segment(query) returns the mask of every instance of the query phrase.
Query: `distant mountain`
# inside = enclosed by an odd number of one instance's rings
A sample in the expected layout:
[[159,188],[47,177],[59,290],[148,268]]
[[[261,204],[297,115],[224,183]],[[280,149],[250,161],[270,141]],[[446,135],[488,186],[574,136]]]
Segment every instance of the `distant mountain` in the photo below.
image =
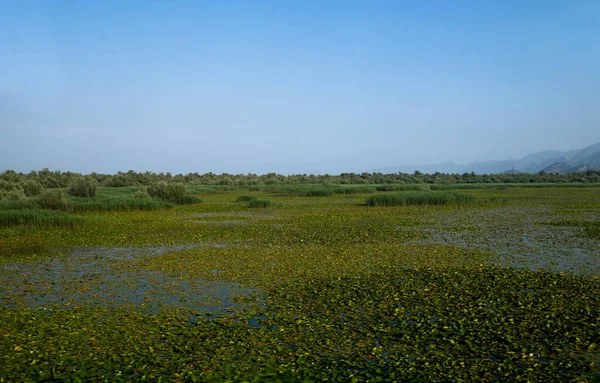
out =
[[391,167],[386,167],[372,170],[371,172],[378,172],[386,174],[399,172],[406,173],[412,173],[417,170],[423,173],[466,173],[487,174],[536,173],[543,171],[550,173],[566,173],[590,170],[600,170],[600,142],[578,150],[562,151],[550,150],[530,154],[520,159],[515,159],[496,161],[479,161],[461,165],[450,162],[422,165],[410,165]]

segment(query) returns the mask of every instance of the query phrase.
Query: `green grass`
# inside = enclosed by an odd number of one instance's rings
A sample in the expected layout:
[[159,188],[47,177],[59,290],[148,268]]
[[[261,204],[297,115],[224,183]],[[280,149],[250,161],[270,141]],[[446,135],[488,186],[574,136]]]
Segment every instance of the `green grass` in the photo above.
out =
[[40,207],[38,203],[35,198],[27,198],[29,199],[13,200],[0,200],[0,211],[7,210],[35,209]]
[[70,214],[62,211],[35,209],[22,209],[18,210],[0,210],[0,226],[6,227],[17,226],[42,227],[54,227],[75,228],[83,225],[84,221],[82,217]]
[[118,188],[98,188],[96,197],[91,198],[71,197],[67,198],[67,202],[74,212],[96,212],[105,211],[110,212],[140,210],[150,210],[167,209],[172,208],[176,205],[188,205],[201,203],[203,201],[196,196],[191,194],[187,194],[181,197],[171,201],[164,200],[156,198],[136,198],[136,193],[144,189],[139,187],[122,187]]
[[399,206],[422,205],[445,205],[449,204],[475,202],[476,198],[473,195],[457,193],[458,192],[445,192],[435,191],[433,192],[404,192],[388,194],[378,194],[368,197],[365,203],[369,206]]
[[385,184],[376,186],[376,191],[426,191],[430,190],[430,185],[426,184]]
[[145,210],[153,210],[171,208],[175,205],[170,202],[160,200],[148,199],[132,199],[134,198],[120,199],[113,198],[111,199],[92,199],[82,198],[80,199],[72,199],[68,202],[74,212],[98,212],[105,211],[109,212],[120,211]]
[[274,195],[283,195],[303,197],[328,197],[337,194],[367,194],[375,192],[375,187],[362,185],[343,185],[319,184],[315,185],[307,184],[301,184],[299,185],[269,185],[253,186],[249,187],[249,191],[260,191]]

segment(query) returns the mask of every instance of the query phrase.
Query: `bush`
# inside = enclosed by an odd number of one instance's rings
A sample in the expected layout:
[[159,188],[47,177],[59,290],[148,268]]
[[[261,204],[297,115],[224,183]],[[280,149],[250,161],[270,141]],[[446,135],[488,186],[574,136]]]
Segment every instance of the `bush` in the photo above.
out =
[[109,187],[123,187],[134,186],[136,182],[132,180],[128,177],[122,174],[118,174],[108,178],[104,181],[104,185],[105,185]]
[[54,189],[55,190],[47,190],[43,192],[40,196],[39,203],[42,208],[47,209],[56,210],[60,210],[64,211],[69,210],[69,206],[67,202],[64,198],[62,191]]
[[160,181],[149,186],[147,191],[149,195],[153,197],[171,201],[173,200],[182,199],[186,195],[187,191],[186,185],[180,182],[172,182]]
[[97,184],[96,180],[88,176],[84,177],[78,177],[73,180],[69,186],[67,190],[70,195],[80,197],[94,197],[96,194]]
[[9,191],[0,191],[1,192],[0,197],[0,199],[5,199],[11,201],[17,201],[22,200],[26,198],[26,196],[23,190],[18,188],[16,188]]
[[250,201],[249,200],[248,207],[253,208],[266,208],[270,206],[272,201],[266,200],[255,199]]
[[24,192],[27,197],[32,197],[41,194],[43,187],[39,182],[32,180],[27,180],[23,186],[23,188]]
[[151,199],[151,197],[147,191],[148,190],[138,190],[132,194],[132,197],[135,199]]

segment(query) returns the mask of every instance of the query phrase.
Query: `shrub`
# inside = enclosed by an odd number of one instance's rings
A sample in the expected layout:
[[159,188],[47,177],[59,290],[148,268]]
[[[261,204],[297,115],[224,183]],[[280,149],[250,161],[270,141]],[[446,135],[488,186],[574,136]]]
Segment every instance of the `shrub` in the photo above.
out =
[[266,200],[255,199],[250,201],[249,200],[248,207],[253,208],[266,208],[270,206],[272,201]]
[[23,190],[19,188],[15,188],[7,192],[4,192],[4,194],[1,199],[5,199],[11,201],[17,201],[22,200],[26,198],[26,196]]
[[136,182],[132,180],[128,177],[122,174],[118,174],[106,179],[104,182],[105,185],[109,187],[121,187],[134,186]]
[[27,180],[23,186],[24,194],[28,197],[36,196],[42,193],[43,187],[39,182],[32,180]]
[[185,184],[178,182],[172,182],[160,181],[149,186],[147,191],[150,196],[166,200],[175,200],[183,198],[186,194],[187,188]]
[[139,190],[133,193],[132,196],[135,199],[150,199],[151,197],[147,191],[147,190],[143,189],[145,190]]
[[69,206],[67,202],[64,198],[62,191],[54,189],[55,190],[47,190],[43,192],[40,196],[39,201],[40,206],[45,209],[58,210],[62,210],[64,211],[69,210]]
[[97,183],[95,179],[88,176],[84,177],[81,176],[74,179],[69,186],[67,190],[70,195],[80,197],[93,197],[96,195]]

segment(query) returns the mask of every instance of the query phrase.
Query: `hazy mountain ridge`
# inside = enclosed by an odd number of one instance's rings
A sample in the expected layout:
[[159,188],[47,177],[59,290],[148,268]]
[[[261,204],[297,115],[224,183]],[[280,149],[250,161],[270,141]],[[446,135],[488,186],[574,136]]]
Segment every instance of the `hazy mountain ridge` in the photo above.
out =
[[399,172],[406,173],[411,173],[418,171],[431,174],[436,172],[445,173],[456,173],[460,174],[467,173],[486,174],[515,173],[521,172],[528,173],[538,173],[542,171],[549,173],[566,173],[590,170],[600,170],[600,142],[580,149],[566,151],[548,150],[530,154],[520,159],[477,161],[466,164],[456,164],[452,162],[446,162],[434,164],[418,165],[407,165],[374,169],[372,172],[378,172],[386,174]]

